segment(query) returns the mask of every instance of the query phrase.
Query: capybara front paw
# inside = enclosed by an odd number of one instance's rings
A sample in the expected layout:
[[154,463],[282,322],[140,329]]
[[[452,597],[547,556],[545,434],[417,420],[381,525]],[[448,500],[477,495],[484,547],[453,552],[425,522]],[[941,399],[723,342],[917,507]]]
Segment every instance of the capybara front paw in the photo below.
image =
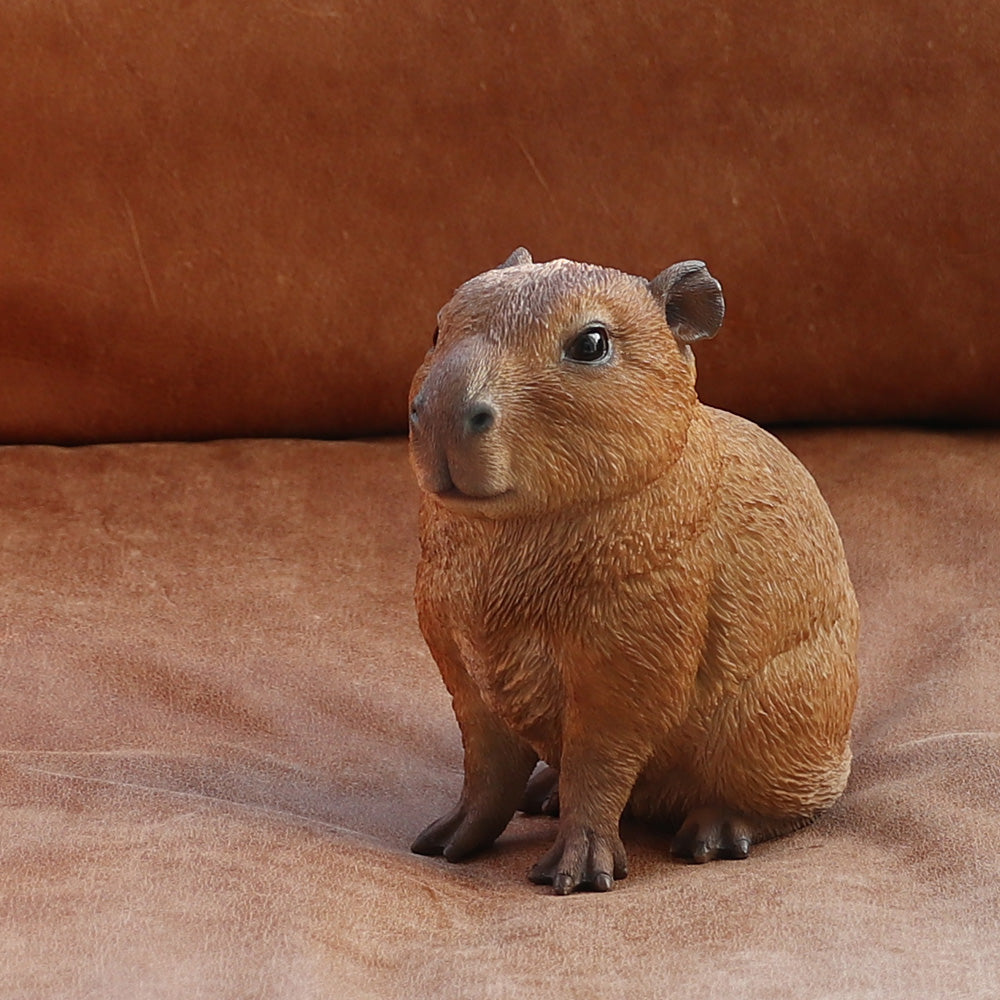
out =
[[537,884],[551,884],[556,894],[565,895],[584,888],[602,892],[612,888],[616,879],[624,879],[627,874],[626,854],[618,835],[602,835],[588,828],[575,828],[566,833],[560,833],[553,847],[530,871],[528,879]]
[[447,861],[460,861],[490,846],[506,826],[510,816],[500,818],[487,812],[468,807],[460,803],[454,810],[429,825],[416,839],[411,846],[411,852],[424,855],[443,855]]

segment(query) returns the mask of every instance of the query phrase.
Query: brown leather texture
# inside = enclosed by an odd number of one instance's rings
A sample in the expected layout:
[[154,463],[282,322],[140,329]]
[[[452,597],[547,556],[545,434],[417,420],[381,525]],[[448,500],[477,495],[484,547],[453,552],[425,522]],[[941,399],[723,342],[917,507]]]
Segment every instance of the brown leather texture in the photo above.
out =
[[454,802],[461,784],[461,746],[449,699],[417,629],[412,604],[417,498],[402,442],[251,441],[0,450],[0,589],[4,694],[0,702],[0,957],[0,996],[34,998],[433,998],[730,996],[835,998],[994,997],[1000,992],[998,933],[1000,750],[996,713],[1000,692],[1000,434],[811,429],[782,436],[815,474],[841,526],[863,614],[853,772],[844,799],[812,827],[754,849],[749,860],[691,866],[668,859],[665,836],[645,827],[624,827],[631,873],[609,893],[557,898],[524,877],[556,835],[552,819],[518,816],[492,851],[458,866],[408,853],[419,828]]
[[451,289],[523,243],[541,260],[564,255],[651,276],[678,259],[704,258],[727,290],[728,316],[718,340],[699,349],[704,399],[761,421],[999,420],[1000,341],[995,335],[1000,78],[993,70],[1000,26],[990,6],[965,0],[869,5],[824,4],[579,2],[563,8],[520,1],[491,5],[285,0],[126,4],[116,0],[8,4],[0,18],[5,53],[0,118],[0,442],[67,442],[253,435],[358,435],[403,429],[406,388]]

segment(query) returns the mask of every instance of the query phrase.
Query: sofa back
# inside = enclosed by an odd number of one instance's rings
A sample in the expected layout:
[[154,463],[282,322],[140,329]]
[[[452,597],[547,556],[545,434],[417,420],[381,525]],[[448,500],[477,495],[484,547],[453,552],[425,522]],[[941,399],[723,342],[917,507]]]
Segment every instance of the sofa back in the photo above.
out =
[[404,430],[408,381],[430,340],[437,310],[459,283],[525,244],[539,260],[565,255],[651,276],[676,259],[703,258],[724,284],[729,312],[721,334],[698,350],[702,398],[762,422],[939,420],[981,423],[1000,420],[1000,340],[995,331],[1000,145],[1000,78],[994,71],[1000,24],[989,6],[961,0],[853,5],[700,2],[673,5],[585,0],[563,7],[520,0],[494,5],[298,0],[69,3],[45,0],[11,7],[1,16],[11,44],[0,101],[0,442],[65,442],[258,435],[354,436]]

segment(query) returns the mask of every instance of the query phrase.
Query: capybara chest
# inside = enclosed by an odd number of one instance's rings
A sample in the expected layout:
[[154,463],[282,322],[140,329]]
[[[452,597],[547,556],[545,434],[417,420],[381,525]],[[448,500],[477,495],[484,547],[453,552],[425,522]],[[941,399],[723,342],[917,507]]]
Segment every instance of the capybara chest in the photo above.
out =
[[707,578],[684,567],[697,539],[679,548],[674,537],[655,539],[648,533],[596,531],[593,523],[535,520],[519,531],[509,523],[455,524],[450,530],[437,523],[425,534],[425,557],[421,568],[422,622],[447,632],[486,705],[551,763],[558,764],[565,721],[581,703],[605,702],[609,726],[654,728],[650,720],[675,721],[687,703],[687,682],[697,667]]

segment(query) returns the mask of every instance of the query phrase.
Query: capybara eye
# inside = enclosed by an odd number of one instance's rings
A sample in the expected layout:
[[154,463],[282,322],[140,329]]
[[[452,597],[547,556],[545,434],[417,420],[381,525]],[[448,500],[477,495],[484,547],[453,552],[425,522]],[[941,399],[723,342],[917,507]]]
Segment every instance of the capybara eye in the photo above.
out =
[[610,352],[610,342],[607,330],[599,324],[590,324],[568,342],[564,350],[564,358],[577,363],[595,364],[606,360]]

